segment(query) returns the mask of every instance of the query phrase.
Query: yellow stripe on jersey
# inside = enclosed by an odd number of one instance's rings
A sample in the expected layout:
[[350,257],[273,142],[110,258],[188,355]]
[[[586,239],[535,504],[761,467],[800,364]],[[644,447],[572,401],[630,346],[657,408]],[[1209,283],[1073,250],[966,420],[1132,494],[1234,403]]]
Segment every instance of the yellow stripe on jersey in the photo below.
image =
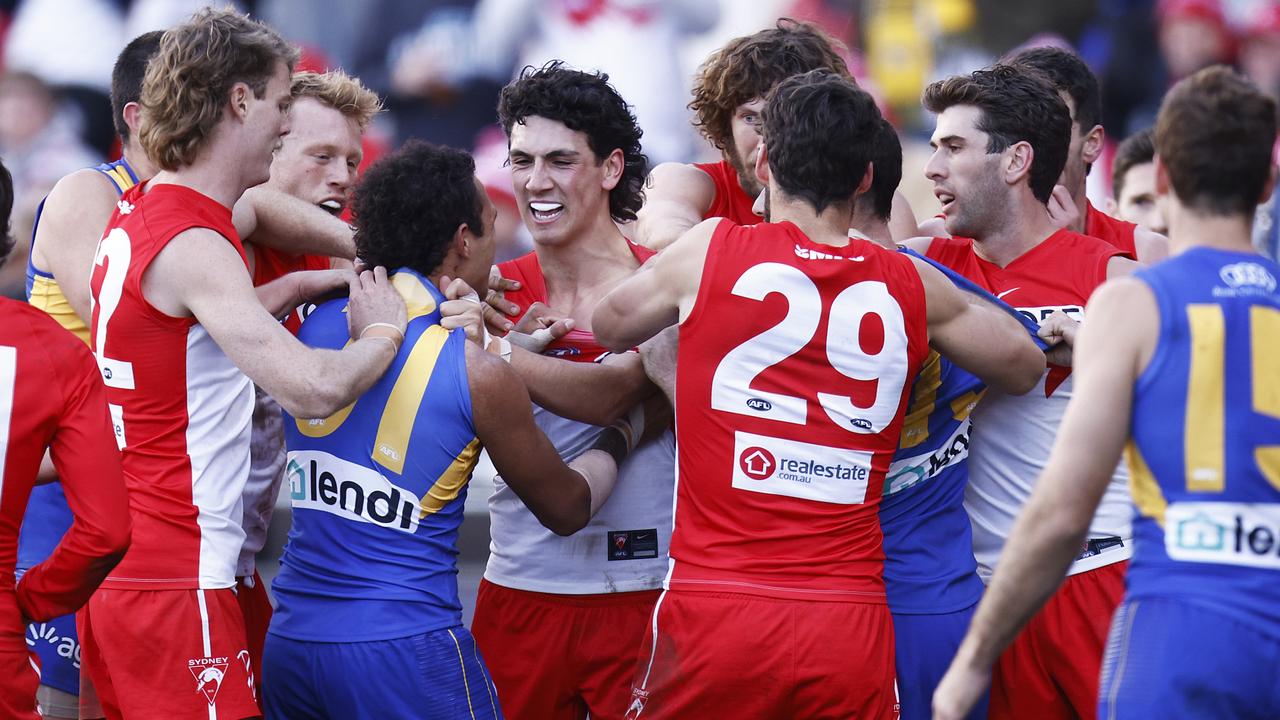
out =
[[470,697],[469,683],[466,671],[465,663],[458,640],[450,628],[447,632],[454,641],[460,664],[460,669],[464,685],[464,692],[467,698],[468,709],[472,720],[476,720]]
[[981,399],[986,391],[985,389],[968,392],[954,399],[951,404],[954,419],[962,421],[968,418],[975,406]]
[[[1257,413],[1280,419],[1280,372],[1261,370],[1267,367],[1275,367],[1276,358],[1280,356],[1280,311],[1261,306],[1252,306],[1250,313],[1253,407]],[[1280,489],[1280,444],[1255,447],[1255,460],[1260,471],[1274,488]]]
[[446,505],[457,498],[461,490],[467,483],[478,460],[481,450],[481,445],[478,438],[468,443],[420,501],[420,518],[424,518],[439,511]]
[[1130,473],[1130,489],[1132,498],[1138,510],[1145,516],[1153,519],[1162,527],[1164,526],[1167,502],[1158,484],[1136,444],[1131,438],[1125,449],[1125,455]]
[[[450,332],[437,325],[426,327],[415,343],[399,374],[386,402],[374,442],[372,460],[398,474],[402,474],[409,441],[418,411],[441,351]],[[397,278],[408,274],[402,272]]]
[[115,166],[106,173],[112,180],[121,194],[136,185],[123,166]]
[[936,405],[937,393],[941,383],[941,364],[939,355],[935,351],[931,351],[915,381],[911,399],[904,421],[899,448],[904,449],[915,447],[929,438],[928,422]]
[[87,346],[91,346],[90,333],[89,329],[74,310],[62,291],[56,279],[42,275],[36,274],[33,280],[28,304],[41,310],[53,318],[60,325],[83,341]]
[[1193,304],[1186,307],[1190,339],[1190,367],[1187,392],[1186,418],[1184,430],[1184,459],[1186,471],[1186,487],[1189,492],[1222,492],[1225,485],[1225,402],[1224,398],[1225,338],[1225,322],[1221,306]]
[[[353,410],[357,401],[353,402],[325,419],[311,419],[295,418],[296,427],[304,436],[315,438],[325,437],[336,431],[346,420]],[[350,345],[352,341],[348,340],[344,347]],[[344,307],[343,313],[347,312]]]
[[409,320],[432,313],[436,308],[436,301],[429,291],[416,276],[408,272],[395,274],[391,279],[392,285],[404,299]]

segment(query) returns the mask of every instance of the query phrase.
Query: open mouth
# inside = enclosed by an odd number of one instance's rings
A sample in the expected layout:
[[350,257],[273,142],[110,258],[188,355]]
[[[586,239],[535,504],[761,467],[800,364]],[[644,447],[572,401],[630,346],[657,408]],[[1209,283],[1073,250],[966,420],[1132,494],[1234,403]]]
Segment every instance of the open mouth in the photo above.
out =
[[941,210],[944,215],[947,215],[955,203],[955,196],[947,192],[935,190],[935,196],[941,204]]
[[552,202],[530,202],[529,208],[534,221],[540,223],[547,223],[555,220],[564,212],[564,205]]
[[329,199],[318,203],[318,206],[333,215],[337,216],[343,211],[343,204],[337,200]]

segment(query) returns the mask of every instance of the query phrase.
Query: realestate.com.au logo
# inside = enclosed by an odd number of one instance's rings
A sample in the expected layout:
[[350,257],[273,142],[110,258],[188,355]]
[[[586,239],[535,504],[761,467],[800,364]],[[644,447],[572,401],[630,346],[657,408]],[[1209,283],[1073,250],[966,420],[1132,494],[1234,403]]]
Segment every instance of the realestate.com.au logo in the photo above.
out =
[[871,474],[871,453],[862,452],[740,432],[735,434],[735,456],[732,487],[747,491],[803,498],[841,504],[858,504],[865,502],[867,485]]

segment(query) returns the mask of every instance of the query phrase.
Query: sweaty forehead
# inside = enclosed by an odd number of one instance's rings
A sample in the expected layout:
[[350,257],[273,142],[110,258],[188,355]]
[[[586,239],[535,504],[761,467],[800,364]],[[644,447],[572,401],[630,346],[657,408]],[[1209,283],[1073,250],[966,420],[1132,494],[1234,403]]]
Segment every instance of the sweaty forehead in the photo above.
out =
[[509,141],[511,152],[520,152],[531,155],[543,155],[555,152],[589,152],[589,144],[585,133],[571,129],[561,122],[538,116],[528,116],[522,122],[514,123],[511,128]]

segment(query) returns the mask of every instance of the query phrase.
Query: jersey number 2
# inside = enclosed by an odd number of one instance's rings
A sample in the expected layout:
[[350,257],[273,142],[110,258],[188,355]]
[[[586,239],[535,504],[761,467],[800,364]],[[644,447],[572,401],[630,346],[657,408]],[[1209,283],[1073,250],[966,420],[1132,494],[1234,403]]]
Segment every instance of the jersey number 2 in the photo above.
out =
[[[133,390],[135,386],[132,363],[110,358],[106,354],[109,323],[121,300],[124,282],[131,259],[131,243],[124,229],[114,228],[100,241],[95,258],[95,266],[107,265],[95,302],[98,312],[94,339],[95,355],[105,386],[118,389]],[[118,446],[122,450],[126,445],[126,439],[122,406],[108,403],[108,406]]]
[[[905,324],[901,308],[882,281],[863,281],[846,288],[831,302],[825,351],[831,367],[848,378],[876,382],[876,394],[869,407],[858,406],[848,397],[819,391],[816,398],[833,423],[851,432],[876,435],[892,423],[901,401],[908,363]],[[803,425],[807,422],[808,408],[806,398],[750,388],[757,375],[802,350],[816,335],[823,312],[822,296],[811,278],[793,266],[776,263],[764,263],[751,267],[738,278],[732,294],[762,302],[771,293],[781,293],[788,302],[786,314],[778,324],[740,344],[724,356],[713,374],[710,405],[715,410]],[[884,343],[877,353],[866,353],[859,340],[860,328],[867,315],[878,315],[884,328]]]

